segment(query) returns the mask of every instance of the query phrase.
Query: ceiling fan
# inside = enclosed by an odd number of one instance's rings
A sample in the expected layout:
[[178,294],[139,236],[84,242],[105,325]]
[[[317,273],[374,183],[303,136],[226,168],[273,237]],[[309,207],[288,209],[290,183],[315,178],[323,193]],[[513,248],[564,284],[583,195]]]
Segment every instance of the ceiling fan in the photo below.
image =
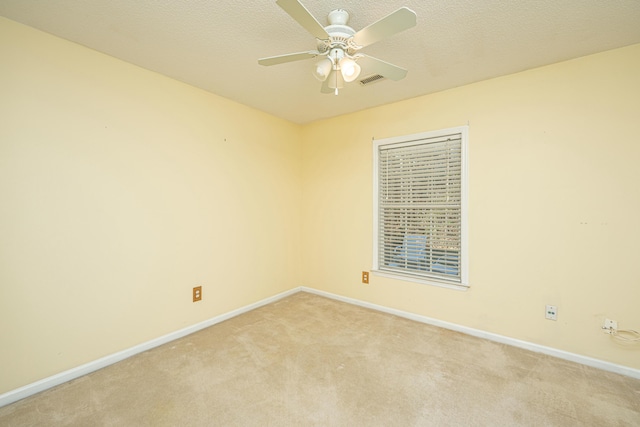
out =
[[348,25],[349,15],[344,9],[332,10],[328,16],[329,25],[324,28],[299,0],[276,0],[277,4],[304,28],[316,38],[317,46],[316,50],[287,54],[259,59],[257,63],[267,66],[314,58],[320,56],[324,58],[317,61],[312,71],[313,75],[322,83],[321,92],[338,94],[338,90],[343,88],[345,82],[352,82],[360,75],[362,67],[366,68],[367,76],[363,81],[375,81],[385,77],[395,81],[403,79],[407,73],[405,69],[359,52],[363,48],[385,38],[410,28],[416,25],[416,14],[410,9],[403,7],[357,32]]

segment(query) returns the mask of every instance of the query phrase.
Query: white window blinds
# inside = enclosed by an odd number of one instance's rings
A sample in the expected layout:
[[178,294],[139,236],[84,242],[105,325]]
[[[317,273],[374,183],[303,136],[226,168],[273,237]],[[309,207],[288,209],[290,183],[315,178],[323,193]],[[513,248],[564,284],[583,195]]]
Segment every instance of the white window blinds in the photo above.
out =
[[377,270],[434,279],[459,284],[463,283],[464,240],[463,203],[463,132],[458,128],[444,132],[424,134],[397,139],[376,141],[375,166],[377,183],[376,242],[375,266]]

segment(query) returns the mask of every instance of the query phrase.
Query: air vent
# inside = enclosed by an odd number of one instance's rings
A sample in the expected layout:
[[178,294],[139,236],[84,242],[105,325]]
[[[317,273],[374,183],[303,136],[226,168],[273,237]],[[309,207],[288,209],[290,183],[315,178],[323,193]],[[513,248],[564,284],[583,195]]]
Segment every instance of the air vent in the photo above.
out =
[[359,80],[360,85],[364,86],[369,85],[382,80],[386,78],[382,75],[376,74],[375,75],[371,75]]

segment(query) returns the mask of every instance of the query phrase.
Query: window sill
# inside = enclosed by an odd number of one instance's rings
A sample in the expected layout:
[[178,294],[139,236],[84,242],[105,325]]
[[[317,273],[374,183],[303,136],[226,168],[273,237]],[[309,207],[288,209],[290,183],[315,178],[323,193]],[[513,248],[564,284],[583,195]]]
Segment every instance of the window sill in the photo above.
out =
[[425,278],[419,277],[381,270],[372,270],[372,273],[377,276],[398,280],[406,281],[423,284],[445,288],[450,289],[461,291],[467,291],[470,287],[466,284],[462,284],[450,282],[442,280],[442,281],[432,278]]

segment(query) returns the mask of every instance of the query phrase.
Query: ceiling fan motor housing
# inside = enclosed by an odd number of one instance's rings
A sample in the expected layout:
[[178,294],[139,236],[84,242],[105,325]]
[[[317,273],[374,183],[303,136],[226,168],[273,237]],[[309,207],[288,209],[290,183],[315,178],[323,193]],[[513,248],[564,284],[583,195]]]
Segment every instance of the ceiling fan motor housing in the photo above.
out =
[[353,55],[355,50],[348,41],[356,32],[355,30],[347,25],[349,19],[349,15],[347,11],[343,9],[336,9],[329,13],[328,17],[329,25],[323,28],[330,36],[329,40],[318,40],[318,50],[323,53],[338,47],[343,50],[349,55]]

